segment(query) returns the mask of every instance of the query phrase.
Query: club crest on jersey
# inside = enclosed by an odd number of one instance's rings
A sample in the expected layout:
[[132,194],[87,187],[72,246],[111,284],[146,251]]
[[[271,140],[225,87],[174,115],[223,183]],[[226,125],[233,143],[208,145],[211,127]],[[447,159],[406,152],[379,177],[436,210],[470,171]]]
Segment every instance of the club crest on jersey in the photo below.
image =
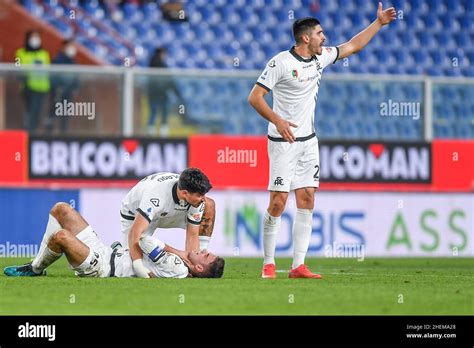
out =
[[292,76],[293,78],[297,78],[298,76],[298,72],[295,68],[295,70],[292,70]]
[[283,180],[283,178],[281,177],[277,177],[274,181],[274,185],[277,186],[282,186],[284,185]]
[[275,60],[273,60],[269,62],[268,66],[272,68],[276,66]]

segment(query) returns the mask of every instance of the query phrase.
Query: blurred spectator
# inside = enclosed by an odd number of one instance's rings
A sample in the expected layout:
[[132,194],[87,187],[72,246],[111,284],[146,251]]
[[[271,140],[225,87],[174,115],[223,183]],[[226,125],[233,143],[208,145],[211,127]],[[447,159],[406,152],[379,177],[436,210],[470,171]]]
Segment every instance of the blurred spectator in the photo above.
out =
[[[38,125],[45,99],[50,89],[50,82],[47,72],[35,71],[27,71],[23,77],[23,82],[22,86],[24,95],[25,105],[25,128],[29,131],[36,131]],[[42,48],[42,41],[40,32],[37,30],[31,30],[26,33],[24,47],[17,50],[15,55],[17,64],[21,66],[34,65],[50,65],[50,56],[48,52]]]
[[[71,101],[74,93],[77,89],[79,85],[79,81],[75,73],[54,73],[51,82],[51,105],[49,115],[46,126],[48,133],[51,134],[55,124],[55,120],[59,118],[60,120],[60,128],[62,133],[67,132],[68,117],[56,117],[56,103],[63,103],[64,99],[67,102]],[[73,40],[74,39],[68,39],[62,42],[61,50],[51,63],[56,64],[60,64],[65,65],[76,64],[75,57],[76,57],[77,49]]]
[[[169,117],[170,105],[169,91],[173,91],[178,99],[182,99],[179,91],[172,79],[170,77],[156,76],[152,76],[149,78],[148,89],[148,96],[150,109],[150,113],[147,126],[147,130],[148,134],[152,135],[156,134],[155,125],[157,117],[158,111],[161,107],[161,120],[160,135],[164,136],[168,136],[169,132],[168,117]],[[164,48],[157,48],[154,53],[150,61],[150,67],[163,68],[167,68],[166,61],[167,50]]]

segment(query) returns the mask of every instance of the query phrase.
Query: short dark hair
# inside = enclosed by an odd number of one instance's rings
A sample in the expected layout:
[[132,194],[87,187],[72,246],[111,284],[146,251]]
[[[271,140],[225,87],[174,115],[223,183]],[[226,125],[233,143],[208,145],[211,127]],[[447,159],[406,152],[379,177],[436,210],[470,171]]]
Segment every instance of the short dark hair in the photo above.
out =
[[207,268],[202,272],[195,275],[195,277],[202,278],[221,278],[223,275],[225,265],[225,261],[222,257],[217,257],[213,262],[209,264]]
[[296,20],[293,24],[293,35],[296,42],[296,43],[300,43],[301,41],[301,35],[318,25],[320,25],[320,21],[318,19],[311,17],[306,17]]
[[188,168],[182,172],[179,178],[178,184],[178,188],[182,190],[186,190],[192,193],[198,193],[203,195],[210,191],[212,187],[208,178],[202,171],[197,168]]

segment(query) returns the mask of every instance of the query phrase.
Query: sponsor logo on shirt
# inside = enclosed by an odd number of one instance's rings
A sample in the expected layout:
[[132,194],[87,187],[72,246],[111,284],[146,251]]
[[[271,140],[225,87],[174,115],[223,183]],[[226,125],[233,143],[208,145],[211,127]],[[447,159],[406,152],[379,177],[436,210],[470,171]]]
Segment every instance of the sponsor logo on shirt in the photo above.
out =
[[299,82],[310,82],[314,80],[320,76],[317,73],[316,75],[304,77],[299,78],[298,81]]

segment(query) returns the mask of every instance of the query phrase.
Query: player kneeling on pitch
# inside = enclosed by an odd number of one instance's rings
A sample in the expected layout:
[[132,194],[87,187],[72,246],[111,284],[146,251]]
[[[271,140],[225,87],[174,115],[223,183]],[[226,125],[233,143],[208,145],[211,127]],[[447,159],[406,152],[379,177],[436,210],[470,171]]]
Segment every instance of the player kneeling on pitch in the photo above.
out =
[[[119,246],[114,248],[106,246],[80,214],[67,203],[57,203],[50,212],[48,223],[38,254],[32,262],[22,266],[12,266],[4,268],[4,273],[8,276],[38,276],[46,274],[45,269],[60,258],[63,253],[65,254],[70,266],[75,272],[77,276],[98,277],[137,277],[128,249]],[[139,247],[143,253],[142,262],[147,271],[147,278],[184,278],[188,277],[209,278],[222,278],[225,263],[223,259],[206,251],[183,251],[177,250],[150,236],[142,236],[139,241]]]
[[139,246],[139,241],[142,236],[152,236],[157,228],[178,228],[186,231],[185,250],[189,252],[200,249],[206,250],[212,234],[215,217],[215,202],[206,196],[212,187],[206,175],[197,168],[188,168],[180,174],[170,173],[157,173],[147,176],[134,186],[123,199],[120,213],[124,245],[130,249],[130,255],[135,273],[140,277],[147,278],[149,271],[142,264],[142,252]]

